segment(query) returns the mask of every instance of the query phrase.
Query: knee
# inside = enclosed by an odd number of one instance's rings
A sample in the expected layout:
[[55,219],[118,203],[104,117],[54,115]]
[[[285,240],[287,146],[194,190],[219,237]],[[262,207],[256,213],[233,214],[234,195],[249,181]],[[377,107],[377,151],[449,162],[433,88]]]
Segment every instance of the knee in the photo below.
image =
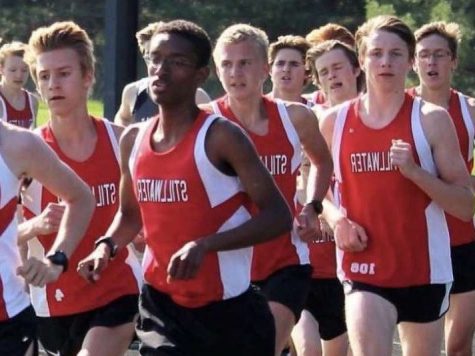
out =
[[463,356],[472,355],[472,338],[465,338],[457,335],[457,336],[449,338],[447,341],[446,352],[448,356]]
[[296,356],[322,356],[322,348],[320,342],[318,342],[318,338],[314,338],[302,336],[296,338],[294,334],[292,336],[293,346]]

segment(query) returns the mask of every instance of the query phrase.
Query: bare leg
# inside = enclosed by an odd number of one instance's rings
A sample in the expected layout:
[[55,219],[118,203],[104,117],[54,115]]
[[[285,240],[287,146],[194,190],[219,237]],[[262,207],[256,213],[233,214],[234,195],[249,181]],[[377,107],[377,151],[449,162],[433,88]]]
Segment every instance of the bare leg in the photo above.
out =
[[403,354],[405,356],[433,356],[440,355],[443,331],[443,317],[433,322],[427,323],[420,323],[404,322],[400,323],[398,328]]
[[322,350],[320,337],[318,323],[309,311],[303,310],[300,318],[298,322],[294,327],[291,334],[292,339],[295,349],[295,356],[322,356]]
[[274,317],[276,334],[276,356],[280,356],[282,351],[289,341],[291,332],[293,327],[295,323],[295,317],[292,311],[288,308],[282,304],[270,301],[269,304],[270,310]]
[[450,297],[450,307],[445,317],[445,345],[447,356],[468,356],[472,355],[472,342],[475,330],[475,291],[469,291],[471,292],[452,294]]
[[350,354],[348,354],[349,346],[348,341],[348,337],[347,332],[343,334],[330,340],[322,340],[323,350],[323,356],[346,356]]
[[353,355],[358,356],[391,356],[392,350],[392,342],[397,320],[397,313],[395,307],[391,303],[379,296],[370,292],[356,291],[346,296],[346,318],[348,330],[348,334]]
[[78,356],[116,356],[125,354],[132,339],[134,331],[135,322],[131,322],[110,328],[106,327],[95,327],[90,329],[86,335],[81,350],[78,354]]

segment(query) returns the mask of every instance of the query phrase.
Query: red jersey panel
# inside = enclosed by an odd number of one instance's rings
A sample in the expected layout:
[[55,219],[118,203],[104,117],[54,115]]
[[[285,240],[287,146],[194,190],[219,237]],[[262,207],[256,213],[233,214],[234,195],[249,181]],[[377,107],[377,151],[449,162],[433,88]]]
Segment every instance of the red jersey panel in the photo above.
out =
[[[110,263],[97,283],[92,284],[83,279],[76,271],[77,263],[93,251],[95,241],[104,234],[111,223],[119,205],[119,192],[120,170],[118,162],[117,141],[110,123],[104,119],[92,119],[96,128],[97,136],[96,146],[92,155],[86,160],[82,162],[74,161],[63,154],[49,126],[43,126],[37,130],[41,136],[53,149],[58,155],[60,159],[70,167],[89,185],[96,200],[96,207],[90,224],[83,238],[74,252],[70,259],[70,268],[56,282],[48,284],[45,288],[31,287],[31,294],[36,313],[40,316],[58,316],[75,314],[103,306],[117,298],[125,295],[138,294],[141,281],[141,275],[140,266],[132,251],[127,248],[122,249]],[[41,213],[49,202],[58,202],[58,198],[34,180],[27,190],[24,198],[25,216],[30,218]],[[32,254],[42,258],[50,249],[55,238],[55,234],[38,237],[29,241],[29,248]]]
[[[247,130],[246,131],[252,140],[262,161],[270,172],[292,211],[293,216],[295,216],[296,196],[296,181],[301,161],[300,140],[291,122],[284,104],[280,101],[274,101],[262,96],[268,119],[268,133],[264,135],[258,135]],[[264,280],[277,270],[290,265],[309,263],[307,244],[301,241],[296,232],[292,231],[270,241],[254,246],[252,273],[252,281],[259,281]],[[242,126],[232,111],[226,96],[212,103],[213,110],[217,113]],[[258,208],[254,206],[252,211],[256,212]]]
[[25,290],[25,283],[23,279],[17,275],[16,271],[19,266],[22,265],[17,243],[17,235],[18,237],[16,210],[20,185],[20,181],[11,171],[0,154],[0,322],[5,321],[15,316],[30,305],[29,297]]
[[420,99],[405,95],[405,100],[398,114],[386,127],[377,130],[367,127],[362,121],[358,113],[359,99],[343,105],[338,114],[335,124],[332,148],[340,207],[347,217],[361,225],[365,229],[368,236],[368,247],[362,252],[339,252],[339,263],[342,270],[341,278],[384,287],[403,287],[437,283],[446,283],[452,280],[449,237],[443,210],[412,182],[404,177],[390,162],[389,151],[393,139],[400,139],[411,144],[416,162],[432,174],[436,175],[436,167],[432,158],[431,149],[425,137],[420,120]]
[[4,115],[3,120],[4,120],[11,124],[25,128],[31,128],[35,118],[33,111],[32,94],[27,91],[22,89],[25,97],[25,106],[22,110],[18,110],[13,107],[3,95],[4,94],[0,93],[0,105],[2,105]]
[[205,138],[209,128],[218,117],[202,111],[184,137],[175,147],[166,152],[155,152],[151,145],[151,137],[158,123],[159,117],[139,125],[139,132],[132,150],[129,165],[132,176],[136,197],[140,207],[146,246],[143,263],[146,282],[158,290],[169,295],[175,303],[187,307],[198,307],[217,301],[234,297],[243,293],[249,288],[252,247],[229,251],[210,252],[205,256],[197,276],[190,280],[173,280],[167,284],[167,268],[172,255],[189,242],[239,226],[250,218],[250,200],[237,177],[224,175],[210,162],[205,151]]
[[[463,157],[466,163],[467,170],[471,174],[473,167],[473,143],[475,138],[473,121],[472,121],[466,100],[468,99],[461,93],[451,90],[451,94],[448,111],[454,123],[459,141],[460,149]],[[475,241],[475,230],[473,222],[465,222],[449,214],[446,214],[447,223],[448,223],[452,246],[456,246],[466,244]]]
[[[449,103],[448,111],[452,119],[455,126],[461,152],[462,156],[465,161],[468,172],[471,174],[473,167],[473,144],[475,137],[475,132],[473,123],[467,103],[467,97],[461,93],[451,89]],[[475,240],[475,230],[473,222],[465,222],[446,213],[447,224],[448,223],[451,241],[451,246],[457,246],[469,243]],[[417,95],[415,88],[408,89],[408,93],[413,96]]]

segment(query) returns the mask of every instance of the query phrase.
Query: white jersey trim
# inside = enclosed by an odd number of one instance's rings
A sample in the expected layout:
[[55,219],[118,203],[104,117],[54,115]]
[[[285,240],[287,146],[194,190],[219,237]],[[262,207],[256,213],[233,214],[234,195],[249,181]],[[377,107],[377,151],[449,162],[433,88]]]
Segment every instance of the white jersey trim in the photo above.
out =
[[111,143],[115,157],[120,166],[120,161],[119,144],[112,125],[107,119],[102,119],[108,134],[110,143]]
[[238,178],[234,176],[229,176],[224,174],[215,167],[210,161],[205,150],[205,141],[208,130],[212,123],[221,117],[214,114],[208,116],[197,134],[194,150],[194,157],[198,171],[207,194],[210,204],[213,208],[227,200],[238,193],[244,191],[244,189]]
[[214,113],[220,116],[224,116],[223,115],[220,109],[217,101],[215,100],[210,102],[212,109]]
[[[223,299],[228,299],[239,295],[243,293],[249,288],[250,282],[250,273],[252,257],[252,246],[240,249],[217,252],[219,266],[219,270],[223,287]],[[240,225],[251,218],[250,214],[244,207],[240,207],[219,229],[217,232],[224,232]]]
[[[447,283],[453,280],[451,259],[450,252],[450,241],[448,228],[444,212],[434,201],[432,201],[425,210],[429,259],[430,271],[430,283]],[[423,129],[421,119],[421,109],[422,101],[419,97],[415,97],[413,103],[411,115],[411,121],[412,133],[416,151],[422,168],[437,177],[437,169],[433,157],[431,148]]]
[[[28,295],[25,291],[25,282],[16,272],[17,268],[21,265],[21,259],[19,253],[17,241],[18,232],[17,219],[16,214],[14,214],[0,237],[0,279],[3,286],[2,297],[8,317],[13,317],[19,313],[30,304]],[[20,186],[20,181],[10,169],[0,154],[0,207],[3,208],[13,200],[17,201],[17,196]]]
[[475,133],[475,129],[473,123],[467,103],[467,97],[461,93],[457,93],[460,105],[462,116],[468,135],[468,144],[469,142],[467,156],[469,160],[473,159],[474,141]]
[[340,150],[342,138],[343,130],[347,117],[348,112],[351,102],[348,101],[341,105],[337,112],[337,116],[335,120],[334,125],[332,137],[332,146],[331,148],[334,165],[334,171],[337,182],[341,182],[342,179],[340,163]]
[[129,170],[132,177],[134,174],[134,170],[136,162],[137,155],[149,125],[154,125],[152,124],[156,121],[154,120],[148,120],[148,121],[136,123],[130,125],[138,128],[138,132],[133,145],[128,162]]
[[8,121],[7,120],[7,110],[6,105],[3,98],[1,96],[0,99],[0,105],[1,105],[3,110],[2,115],[0,118],[0,120]]
[[280,117],[289,142],[293,148],[293,155],[291,159],[291,172],[293,173],[300,167],[302,154],[301,149],[300,139],[290,118],[285,103],[281,100],[277,99],[276,102]]

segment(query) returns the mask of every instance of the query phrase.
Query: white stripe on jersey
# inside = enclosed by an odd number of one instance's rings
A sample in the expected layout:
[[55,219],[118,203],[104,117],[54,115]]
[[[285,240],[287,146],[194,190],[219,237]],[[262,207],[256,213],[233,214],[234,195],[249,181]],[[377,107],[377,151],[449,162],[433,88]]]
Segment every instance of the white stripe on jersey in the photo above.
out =
[[287,136],[288,140],[291,144],[293,148],[293,155],[291,161],[291,172],[294,173],[300,167],[302,158],[301,146],[300,139],[290,118],[286,107],[284,102],[278,99],[276,101],[280,117]]
[[[250,272],[252,257],[252,246],[240,249],[217,252],[220,274],[223,287],[223,299],[228,299],[241,294],[246,291],[250,284]],[[220,228],[218,232],[227,231],[240,225],[251,218],[250,214],[244,207],[240,207]]]
[[[9,221],[0,237],[0,279],[3,286],[3,291],[2,298],[4,302],[7,314],[9,318],[13,317],[22,311],[30,304],[28,295],[25,291],[25,283],[23,279],[16,274],[16,270],[21,264],[21,259],[19,253],[17,242],[18,231],[16,214],[13,214],[11,221]],[[17,197],[20,187],[20,181],[13,173],[7,165],[2,156],[0,154],[0,207],[3,208],[14,199],[16,203]]]
[[[426,209],[425,212],[428,235],[429,258],[430,268],[430,283],[444,283],[451,282],[453,279],[451,264],[449,232],[444,212],[433,200]],[[413,103],[411,118],[412,133],[414,140],[421,167],[433,175],[437,176],[437,168],[433,158],[431,147],[423,131],[420,114],[421,110],[422,101],[419,97],[415,97]]]
[[467,97],[461,93],[457,93],[459,99],[461,110],[462,116],[468,135],[468,144],[469,142],[468,149],[468,160],[471,160],[473,157],[474,144],[475,130],[473,123],[467,103]]
[[196,163],[197,169],[208,196],[211,207],[215,207],[223,202],[228,200],[233,196],[245,190],[239,180],[234,176],[229,176],[224,174],[220,171],[210,162],[205,150],[205,139],[209,128],[214,121],[220,117],[216,115],[210,115],[205,120],[197,135],[194,150],[194,159]]

